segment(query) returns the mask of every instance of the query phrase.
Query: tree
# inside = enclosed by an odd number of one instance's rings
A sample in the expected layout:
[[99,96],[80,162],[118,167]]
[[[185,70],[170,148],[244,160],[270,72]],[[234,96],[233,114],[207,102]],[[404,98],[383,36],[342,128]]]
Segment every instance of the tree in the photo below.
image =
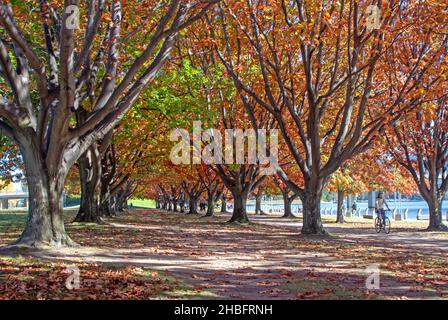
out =
[[[391,88],[390,95],[397,95],[401,93],[401,87],[403,82],[402,73],[412,68],[412,61],[422,60],[425,65],[427,72],[418,78],[419,86],[418,90],[412,98],[401,101],[401,104],[414,107],[403,115],[387,133],[386,138],[391,157],[410,173],[421,195],[428,205],[430,218],[428,230],[448,230],[442,221],[442,212],[441,205],[448,186],[448,116],[447,97],[448,87],[447,83],[448,63],[448,14],[446,10],[446,4],[442,1],[435,1],[430,4],[420,8],[414,15],[416,22],[413,26],[413,34],[408,34],[402,46],[392,53],[396,60],[388,66],[389,81],[399,85]],[[430,15],[430,20],[426,17]]]
[[229,199],[228,190],[224,187],[223,186],[223,190],[221,194],[221,207],[220,212],[223,213],[227,213],[227,200]]
[[262,215],[267,214],[261,209],[261,204],[263,196],[272,196],[276,194],[278,194],[279,190],[275,176],[268,175],[266,178],[258,187],[253,193],[254,198],[255,196],[255,214],[259,214]]
[[[389,87],[383,82],[388,61],[386,54],[394,47],[400,47],[413,23],[420,23],[413,18],[420,8],[428,7],[427,3],[411,4],[406,1],[374,1],[381,13],[378,26],[372,26],[368,8],[372,1],[286,1],[270,2],[250,0],[246,1],[222,1],[216,14],[208,18],[211,27],[210,32],[219,59],[225,66],[237,89],[244,96],[252,99],[267,112],[273,115],[289,150],[301,172],[304,180],[303,188],[279,169],[279,175],[289,188],[300,195],[304,211],[303,234],[326,234],[321,221],[320,204],[322,193],[331,176],[348,159],[368,149],[384,127],[396,121],[402,112],[414,106],[400,104],[407,97],[412,96],[418,86],[418,80],[426,71],[427,64],[421,60],[432,48],[417,53],[417,59],[411,62],[411,68],[402,74],[401,92],[397,95],[387,95]],[[438,15],[437,11],[430,12],[425,10],[423,16]],[[431,40],[423,39],[424,44]]]
[[275,179],[275,183],[276,183],[282,195],[283,200],[284,204],[284,213],[283,217],[285,218],[289,218],[294,217],[291,206],[292,206],[293,201],[298,197],[298,193],[291,192],[291,190],[280,178],[276,177]]
[[[39,39],[40,33],[34,34],[25,27],[26,19],[16,19],[20,14],[14,13],[11,5],[0,0],[0,23],[2,27],[0,47],[1,76],[8,84],[8,92],[2,91],[3,96],[0,103],[0,131],[19,145],[25,165],[30,197],[29,217],[25,229],[16,244],[35,247],[47,245],[58,246],[69,246],[75,244],[65,232],[62,208],[62,193],[65,179],[69,170],[81,154],[85,153],[94,142],[102,138],[115,127],[136,100],[141,92],[149,85],[167,60],[180,30],[190,25],[204,14],[212,6],[213,1],[188,1],[172,0],[167,6],[159,6],[150,0],[137,12],[129,8],[135,8],[135,2],[93,0],[81,5],[78,0],[66,0],[63,5],[39,0],[40,17],[32,16],[30,21],[43,30],[44,44]],[[130,39],[144,41],[141,50],[122,53],[120,45]],[[75,126],[73,122],[74,114],[82,106],[92,111],[83,125]],[[73,23],[74,8],[79,8],[88,24],[77,30]],[[126,30],[126,26],[133,26],[147,14],[150,18],[146,30]],[[119,66],[120,56],[125,56],[128,61]],[[122,30],[131,32],[121,39]],[[93,101],[87,99],[95,93]],[[36,10],[34,1],[30,6]]]
[[363,161],[365,157],[357,157],[349,161],[340,168],[331,176],[330,181],[327,187],[329,191],[335,191],[337,194],[337,212],[336,223],[344,223],[343,203],[345,195],[350,194],[355,194],[367,191],[366,187],[362,179],[363,175],[371,175],[372,171],[369,170],[368,161]]
[[448,229],[443,223],[442,202],[447,191],[448,185],[448,102],[446,94],[448,87],[445,86],[444,96],[430,102],[413,112],[405,115],[400,120],[390,131],[390,135],[388,139],[390,147],[390,152],[396,161],[407,170],[408,170],[416,184],[421,195],[428,205],[429,211],[429,223],[428,230],[442,230],[447,231]]
[[[167,72],[156,79],[156,85],[142,95],[142,101],[132,111],[137,114],[125,122],[126,126],[134,128],[126,143],[126,149],[133,145],[153,145],[156,152],[144,162],[144,166],[149,169],[141,175],[151,175],[150,183],[146,183],[149,193],[154,194],[158,201],[159,207],[167,207],[168,202],[176,210],[177,202],[181,204],[189,198],[191,205],[190,213],[197,213],[196,203],[203,190],[208,188],[209,200],[215,202],[219,194],[217,186],[221,188],[218,177],[207,164],[193,165],[175,164],[171,162],[169,149],[173,150],[174,144],[170,139],[171,130],[175,128],[183,128],[186,132],[184,138],[190,137],[191,121],[199,121],[207,125],[216,122],[216,113],[212,106],[214,101],[207,92],[207,88],[213,86],[210,82],[210,78],[206,77],[202,71],[191,63],[192,59],[185,59],[182,44],[189,37],[185,37],[177,43],[178,56],[172,60]],[[145,133],[145,138],[140,137]],[[198,196],[196,191],[201,191]],[[214,207],[209,205],[209,210]],[[183,212],[183,205],[180,212]]]
[[80,157],[77,162],[79,171],[80,189],[81,196],[80,203],[80,207],[77,215],[74,220],[77,222],[88,222],[103,223],[100,217],[99,202],[99,195],[101,187],[101,182],[103,174],[101,163],[102,160],[105,156],[107,149],[99,148],[95,145],[93,145],[82,155]]
[[[264,129],[267,133],[272,127],[273,122],[271,115],[261,114],[255,106],[256,102],[252,99],[241,95],[241,91],[235,90],[232,80],[224,76],[224,66],[218,62],[214,53],[212,41],[196,36],[195,40],[190,43],[197,49],[198,53],[191,58],[199,65],[205,75],[210,78],[211,87],[206,92],[212,97],[207,100],[214,101],[218,108],[218,118],[214,125],[220,132],[222,140],[226,140],[224,148],[232,148],[232,161],[221,163],[212,163],[211,167],[220,178],[225,188],[231,193],[234,205],[232,215],[229,222],[245,223],[249,221],[246,210],[246,203],[249,195],[261,185],[266,178],[262,170],[266,165],[262,164],[257,154],[250,154],[248,144],[252,142],[259,147],[259,133]],[[213,26],[209,23],[204,25],[201,36],[205,38],[208,29],[212,33]],[[236,150],[240,142],[244,145],[242,159]],[[270,154],[270,147],[265,142],[266,154]],[[250,141],[250,132],[254,132],[254,140]],[[243,135],[243,142],[240,141],[241,135]],[[211,137],[212,142],[215,137]]]
[[[213,167],[216,171],[225,187],[231,192],[233,200],[233,212],[229,222],[244,223],[249,222],[246,209],[247,197],[264,182],[267,176],[263,174],[263,168],[258,158],[255,162],[250,160],[251,155],[249,153],[248,148],[244,147],[243,150],[244,154],[242,163],[236,162],[237,156],[235,151],[232,156],[235,163],[227,164],[229,163],[215,164]],[[244,110],[249,110],[246,108],[251,102],[248,100],[240,100],[240,97],[233,97],[222,101],[225,112],[221,113],[220,127],[225,129],[252,129],[257,133],[261,128],[269,129],[271,123],[269,117],[263,118],[258,117],[253,113],[249,113],[248,119],[240,115],[244,114]],[[238,135],[233,133],[230,137],[230,143],[234,146],[232,150],[235,150],[238,143]],[[258,138],[256,134],[255,140],[258,145]]]
[[182,187],[184,191],[188,197],[189,205],[189,210],[188,214],[198,214],[197,210],[198,206],[198,201],[200,197],[205,190],[205,189],[201,181],[198,177],[199,176],[195,175],[195,178],[182,181]]
[[263,186],[259,186],[254,193],[255,197],[255,213],[256,215],[260,214],[261,215],[265,214],[261,207],[261,201],[264,194]]
[[223,187],[219,176],[214,171],[212,167],[208,165],[203,164],[197,167],[197,171],[202,184],[205,189],[207,196],[207,209],[206,216],[210,217],[214,215],[214,211],[215,203],[220,199],[223,192],[224,187]]
[[[281,148],[279,158],[279,165],[285,175],[294,181],[297,185],[302,186],[304,182],[302,173],[296,165],[294,165],[294,160],[289,152],[287,148]],[[298,198],[299,194],[293,191],[287,183],[286,185],[278,174],[274,176],[273,181],[277,188],[277,192],[280,192],[282,195],[284,206],[284,213],[283,218],[290,218],[295,217],[292,212],[292,203]]]

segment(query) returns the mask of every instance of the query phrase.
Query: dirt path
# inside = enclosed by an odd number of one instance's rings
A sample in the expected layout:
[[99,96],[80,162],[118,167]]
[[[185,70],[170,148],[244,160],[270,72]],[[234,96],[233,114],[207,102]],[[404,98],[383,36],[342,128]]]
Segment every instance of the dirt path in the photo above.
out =
[[[423,263],[430,252],[436,252],[437,263],[446,263],[448,239],[431,239],[429,234],[423,235],[414,231],[405,231],[387,236],[376,234],[370,229],[331,226],[327,228],[337,237],[328,239],[304,239],[297,236],[300,222],[291,219],[287,220],[277,217],[251,217],[254,222],[246,226],[226,224],[227,216],[207,218],[182,214],[162,213],[151,210],[134,210],[131,214],[111,220],[109,225],[89,231],[78,230],[76,224],[67,228],[84,247],[31,253],[45,259],[56,259],[73,262],[87,262],[121,264],[166,271],[185,280],[199,290],[209,290],[215,298],[250,299],[353,298],[391,297],[424,298],[447,298],[447,274],[429,286],[420,285],[412,280],[416,275],[401,274],[389,270],[401,266],[388,265],[391,252],[401,263],[409,263],[410,270],[417,263]],[[374,262],[386,268],[381,274],[381,290],[367,290],[364,284],[368,275],[365,268]],[[418,270],[426,277],[435,270],[433,265]]]

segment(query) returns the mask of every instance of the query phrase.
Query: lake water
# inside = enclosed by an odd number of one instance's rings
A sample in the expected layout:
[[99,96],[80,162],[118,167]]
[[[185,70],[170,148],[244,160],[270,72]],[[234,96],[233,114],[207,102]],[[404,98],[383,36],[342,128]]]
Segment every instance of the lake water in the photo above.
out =
[[[428,215],[429,210],[426,201],[408,201],[394,202],[393,200],[389,200],[388,203],[391,210],[397,209],[397,212],[400,212],[400,207],[402,212],[406,209],[408,209],[407,218],[411,220],[416,220],[418,210],[421,209],[423,215]],[[283,204],[277,202],[279,201],[274,202],[264,201],[262,204],[262,210],[268,213],[271,209],[273,212],[278,211],[283,209]],[[329,214],[331,209],[333,209],[333,214],[336,214],[337,204],[335,203],[322,202],[321,205],[322,214],[327,207],[327,213]],[[361,215],[363,215],[368,205],[367,201],[363,202],[357,202],[357,206],[361,211]],[[443,217],[444,221],[446,218],[446,213],[448,210],[448,200],[444,200],[442,204]],[[298,212],[298,208],[302,208],[300,201],[292,203],[292,208],[293,212]],[[251,212],[255,211],[255,203],[251,200],[247,205],[247,210]],[[392,214],[388,211],[388,215]]]

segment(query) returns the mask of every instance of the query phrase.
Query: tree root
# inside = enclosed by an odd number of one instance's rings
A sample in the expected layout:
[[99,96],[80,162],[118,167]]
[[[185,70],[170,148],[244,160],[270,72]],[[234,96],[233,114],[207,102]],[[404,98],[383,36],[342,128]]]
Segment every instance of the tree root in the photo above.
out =
[[428,231],[435,231],[444,232],[448,232],[448,226],[447,226],[443,224],[442,224],[438,226],[430,226],[425,230]]

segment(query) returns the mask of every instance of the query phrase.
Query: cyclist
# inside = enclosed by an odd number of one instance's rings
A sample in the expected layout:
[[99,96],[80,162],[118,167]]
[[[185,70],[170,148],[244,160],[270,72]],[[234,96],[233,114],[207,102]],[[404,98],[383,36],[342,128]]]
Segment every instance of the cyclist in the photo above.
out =
[[389,211],[390,209],[384,197],[383,192],[379,192],[376,199],[375,206],[376,211],[379,216],[381,217],[383,225],[385,225],[385,221],[386,217],[385,212],[385,207],[384,209],[385,205]]

